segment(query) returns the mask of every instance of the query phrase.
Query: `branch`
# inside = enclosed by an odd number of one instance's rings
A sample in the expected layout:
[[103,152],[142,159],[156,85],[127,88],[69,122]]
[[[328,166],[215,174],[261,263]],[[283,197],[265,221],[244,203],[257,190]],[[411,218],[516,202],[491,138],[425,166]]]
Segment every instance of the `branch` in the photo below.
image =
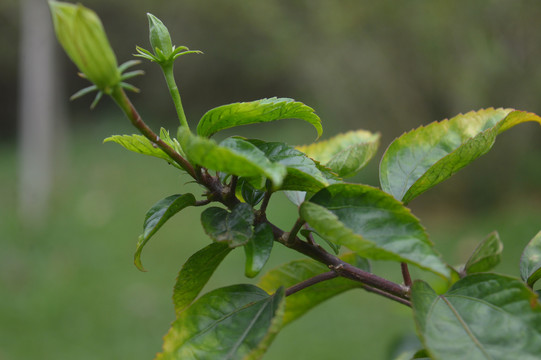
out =
[[401,268],[404,281],[404,285],[408,287],[409,288],[411,287],[412,283],[411,277],[409,271],[408,266],[406,263],[402,262],[401,264]]
[[313,277],[303,281],[290,287],[285,291],[285,296],[289,296],[297,292],[315,284],[335,278],[339,276],[335,271],[330,271],[325,273],[319,274]]

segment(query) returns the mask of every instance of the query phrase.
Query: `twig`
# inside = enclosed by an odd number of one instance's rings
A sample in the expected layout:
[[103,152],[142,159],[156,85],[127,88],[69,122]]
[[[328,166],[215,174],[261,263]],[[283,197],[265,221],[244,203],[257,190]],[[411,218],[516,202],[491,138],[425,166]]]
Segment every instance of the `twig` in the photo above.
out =
[[287,235],[286,242],[286,246],[290,247],[297,239],[297,235],[302,226],[304,225],[306,221],[304,219],[300,218],[295,222],[295,223],[291,231]]
[[295,293],[308,287],[324,281],[329,280],[335,278],[339,276],[336,272],[330,271],[325,273],[319,274],[313,277],[303,281],[290,287],[286,289],[285,294],[287,297]]
[[411,277],[409,272],[408,265],[404,262],[401,263],[401,268],[404,281],[404,285],[408,287],[409,288],[411,287],[412,283]]

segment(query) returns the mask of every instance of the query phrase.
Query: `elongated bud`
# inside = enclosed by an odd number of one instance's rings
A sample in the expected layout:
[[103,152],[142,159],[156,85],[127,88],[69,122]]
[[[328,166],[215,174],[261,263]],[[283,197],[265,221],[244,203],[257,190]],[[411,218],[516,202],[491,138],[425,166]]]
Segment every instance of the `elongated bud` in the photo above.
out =
[[[156,56],[162,60],[168,60],[171,56],[173,49],[171,38],[168,30],[166,26],[158,18],[148,12],[147,15],[149,22],[149,27],[150,41],[153,51]],[[163,53],[163,57],[161,56]]]
[[68,55],[87,79],[95,84],[103,92],[109,94],[113,88],[121,82],[121,75],[118,69],[117,60],[108,40],[101,22],[95,12],[79,4],[75,5],[63,2],[49,1],[50,8],[57,38]]

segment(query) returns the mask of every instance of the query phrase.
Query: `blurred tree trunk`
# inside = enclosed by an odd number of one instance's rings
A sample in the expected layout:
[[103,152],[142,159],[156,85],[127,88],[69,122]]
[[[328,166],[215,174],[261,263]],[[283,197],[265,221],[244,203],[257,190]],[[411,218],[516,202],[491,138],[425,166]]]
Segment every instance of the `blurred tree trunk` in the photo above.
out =
[[58,87],[62,82],[58,80],[59,74],[55,59],[55,42],[53,29],[47,2],[42,0],[21,0],[21,17],[19,65],[19,120],[18,124],[19,174],[18,200],[19,204],[19,214],[26,224],[33,225],[38,225],[45,220],[47,215],[54,176],[58,169],[58,154],[63,146],[65,136],[62,106],[58,106],[61,91]]

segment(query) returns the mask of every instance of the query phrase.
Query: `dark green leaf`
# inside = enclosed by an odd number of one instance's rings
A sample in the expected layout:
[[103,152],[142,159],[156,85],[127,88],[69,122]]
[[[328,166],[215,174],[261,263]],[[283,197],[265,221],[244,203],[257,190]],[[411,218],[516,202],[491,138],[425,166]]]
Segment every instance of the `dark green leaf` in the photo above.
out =
[[147,213],[144,220],[143,233],[139,238],[134,256],[134,262],[138,269],[145,272],[140,259],[143,248],[151,237],[155,234],[168,219],[186,207],[195,205],[196,199],[192,194],[186,194],[182,195],[178,194],[176,195],[172,195],[157,202]]
[[126,149],[140,154],[147,155],[163,159],[167,161],[170,164],[180,169],[182,168],[168,155],[162,150],[145,137],[141,135],[115,135],[104,139],[104,142],[114,142],[121,145]]
[[179,273],[174,287],[173,300],[177,317],[193,302],[210,278],[223,259],[227,256],[232,249],[226,242],[213,243],[198,251],[189,258],[183,266]]
[[240,203],[230,212],[222,208],[215,207],[211,207],[204,210],[201,215],[201,222],[206,233],[216,242],[224,241],[228,243],[231,248],[244,245],[252,238],[253,234],[252,224],[254,220],[254,216],[253,209],[247,203]]
[[271,228],[266,222],[258,225],[254,228],[254,235],[244,246],[246,258],[245,271],[245,275],[250,278],[256,277],[267,261],[271,253],[274,241],[274,236]]
[[323,164],[341,177],[348,177],[354,175],[365,166],[376,153],[378,148],[380,135],[371,133],[363,130],[359,130],[337,135],[330,139],[309,145],[302,146],[298,146],[297,149]]
[[316,128],[319,137],[322,133],[321,121],[319,117],[315,114],[313,109],[299,102],[295,102],[293,99],[272,97],[274,98],[265,99],[249,102],[235,103],[218,107],[210,110],[201,119],[197,127],[197,135],[205,137],[210,137],[218,131],[238,126],[258,123],[269,122],[284,119],[300,119],[308,122]]
[[272,163],[269,159],[265,157],[264,153],[255,146],[247,141],[239,138],[228,138],[218,145],[212,140],[211,140],[180,131],[179,136],[182,148],[191,162],[209,169],[248,178],[253,177],[265,177],[270,179],[275,187],[279,187],[287,173],[286,169],[283,165]]
[[[287,324],[300,317],[317,305],[341,293],[354,288],[359,288],[363,285],[359,283],[345,278],[336,278],[318,283],[293,294],[287,297],[286,302],[286,310],[284,316],[284,325]],[[266,273],[260,280],[258,285],[265,290],[270,293],[274,292],[278,287],[289,287],[315,276],[330,271],[325,265],[310,259],[304,259],[302,260],[296,260],[280,266]],[[370,271],[370,267],[368,261],[352,253],[342,255],[342,260],[366,271]]]
[[265,195],[264,191],[256,189],[244,178],[240,178],[237,185],[236,190],[237,196],[241,195],[240,196],[244,201],[252,206],[256,206],[260,202],[262,201]]
[[310,200],[303,203],[300,208],[300,214],[319,235],[336,244],[345,246],[364,257],[375,259],[400,261],[410,263],[448,278],[450,274],[450,270],[435,251],[418,219],[412,215],[410,211],[394,198],[380,190],[366,185],[346,184],[336,184],[328,187],[315,194]]
[[466,359],[470,360],[485,359],[503,360],[514,359],[538,359],[541,352],[541,307],[535,294],[518,279],[501,275],[484,273],[470,275],[455,283],[447,293],[439,295],[424,282],[415,280],[412,290],[412,302],[415,319],[418,331],[428,352],[436,359],[447,360]]
[[541,278],[541,230],[528,244],[524,250],[520,260],[520,271],[522,279],[532,288],[535,282]]
[[520,123],[532,121],[541,123],[541,118],[534,114],[510,109],[495,109],[491,108],[459,115],[451,119],[433,123],[425,127],[421,127],[403,135],[394,141],[389,147],[383,157],[380,166],[380,181],[383,190],[391,194],[397,199],[407,203],[420,194],[448,178],[459,170],[490,150],[494,143],[497,135]]
[[503,244],[501,241],[497,232],[493,232],[477,246],[473,253],[468,260],[464,268],[466,273],[469,274],[480,272],[485,272],[492,269],[497,265],[498,265],[501,259],[501,254],[503,250]]
[[264,353],[281,327],[281,322],[283,314],[284,294],[283,289],[279,289],[274,295],[270,296],[264,291],[252,285],[234,285],[228,287],[217,289],[204,295],[179,315],[164,339],[163,353],[158,354],[156,360],[196,360],[259,359]]

